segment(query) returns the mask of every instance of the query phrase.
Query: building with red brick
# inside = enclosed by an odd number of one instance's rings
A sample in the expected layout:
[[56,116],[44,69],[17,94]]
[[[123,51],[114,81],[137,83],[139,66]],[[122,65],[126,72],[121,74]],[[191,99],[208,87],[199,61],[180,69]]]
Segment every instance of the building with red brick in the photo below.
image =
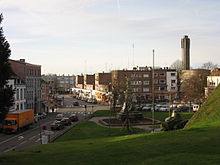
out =
[[39,65],[32,64],[25,62],[25,59],[21,59],[19,60],[9,60],[10,63],[13,71],[18,76],[24,81],[26,85],[25,96],[26,102],[26,106],[25,104],[26,109],[34,109],[36,113],[37,112],[41,112],[41,66]]
[[103,92],[109,92],[110,90],[110,85],[112,77],[111,78],[111,73],[95,73],[95,90]]
[[76,88],[84,89],[84,76],[82,75],[77,75],[76,78],[76,85],[75,83]]
[[89,75],[90,74],[85,74],[84,77],[84,89],[89,90],[94,90],[95,88],[95,74]]

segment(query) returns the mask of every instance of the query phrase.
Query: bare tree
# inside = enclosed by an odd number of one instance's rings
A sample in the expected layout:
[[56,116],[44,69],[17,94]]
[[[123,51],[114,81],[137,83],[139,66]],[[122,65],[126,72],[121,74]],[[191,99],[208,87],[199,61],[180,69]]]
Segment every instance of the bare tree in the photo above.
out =
[[183,100],[186,102],[192,102],[200,104],[204,101],[205,95],[204,89],[206,85],[207,81],[206,80],[206,76],[202,75],[196,75],[190,78],[185,80],[181,85],[181,89],[183,96]]
[[214,63],[210,61],[205,63],[200,67],[203,69],[212,70],[219,67],[219,65],[218,64],[214,64]]
[[177,69],[175,70],[179,71],[183,69],[183,65],[181,60],[177,60],[173,62],[170,67],[172,69]]

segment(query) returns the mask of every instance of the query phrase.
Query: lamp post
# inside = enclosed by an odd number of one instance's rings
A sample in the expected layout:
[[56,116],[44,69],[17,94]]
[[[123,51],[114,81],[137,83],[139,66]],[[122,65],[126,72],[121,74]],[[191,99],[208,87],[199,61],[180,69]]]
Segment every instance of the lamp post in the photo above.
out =
[[155,118],[155,100],[154,85],[154,48],[153,50],[153,59],[152,74],[152,105],[153,105],[152,109],[153,107],[152,112],[152,132],[156,131],[154,130]]

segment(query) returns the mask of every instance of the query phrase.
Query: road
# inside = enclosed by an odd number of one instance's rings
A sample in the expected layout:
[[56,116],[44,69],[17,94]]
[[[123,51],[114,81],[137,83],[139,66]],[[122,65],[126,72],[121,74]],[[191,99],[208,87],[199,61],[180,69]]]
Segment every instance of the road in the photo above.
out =
[[[50,140],[52,140],[58,136],[62,134],[71,127],[75,125],[82,120],[88,119],[91,114],[95,111],[98,110],[102,110],[109,109],[109,106],[92,104],[84,101],[74,99],[71,97],[67,95],[63,96],[64,98],[64,108],[61,108],[57,109],[56,113],[49,113],[45,119],[41,119],[37,124],[35,124],[30,128],[29,129],[22,132],[16,134],[6,135],[2,133],[0,133],[0,153],[5,153],[10,152],[14,150],[22,149],[28,147],[39,145],[41,144],[41,140],[42,134],[43,136],[45,132],[42,130],[42,126],[46,126],[49,131],[50,131],[50,124],[55,120],[55,116],[59,113],[63,113],[65,115],[63,116],[68,116],[73,113],[77,114],[79,121],[77,122],[73,122],[71,126],[66,126],[65,129],[57,131],[53,131],[53,134],[49,136]],[[73,101],[78,101],[80,105],[81,106],[73,106]],[[84,105],[88,105],[87,106],[86,110]]]

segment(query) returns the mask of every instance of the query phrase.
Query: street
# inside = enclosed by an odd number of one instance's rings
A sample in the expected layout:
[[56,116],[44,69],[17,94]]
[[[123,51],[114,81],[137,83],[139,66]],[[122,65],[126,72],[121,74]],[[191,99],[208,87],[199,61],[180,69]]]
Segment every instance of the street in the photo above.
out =
[[[108,109],[109,107],[107,106],[90,104],[80,100],[73,99],[72,97],[68,96],[63,96],[64,98],[64,108],[57,109],[55,113],[49,113],[45,119],[42,119],[32,126],[29,129],[19,133],[15,134],[5,135],[7,134],[0,133],[0,153],[6,153],[15,150],[24,148],[38,145],[42,143],[41,139],[42,139],[43,134],[44,136],[46,131],[47,132],[52,133],[49,137],[49,141],[51,141],[57,137],[57,136],[61,135],[70,128],[77,124],[79,122],[88,118],[95,111],[101,109]],[[71,126],[65,126],[65,128],[61,130],[51,131],[50,130],[50,124],[54,121],[56,116],[59,113],[63,113],[63,115],[68,117],[69,115],[75,113],[78,117],[79,121],[77,122],[73,122]],[[80,105],[81,106],[71,106],[73,105],[73,101],[78,101]],[[43,126],[48,129],[45,131],[43,130],[42,129]],[[86,110],[84,105],[88,105],[87,106]]]

